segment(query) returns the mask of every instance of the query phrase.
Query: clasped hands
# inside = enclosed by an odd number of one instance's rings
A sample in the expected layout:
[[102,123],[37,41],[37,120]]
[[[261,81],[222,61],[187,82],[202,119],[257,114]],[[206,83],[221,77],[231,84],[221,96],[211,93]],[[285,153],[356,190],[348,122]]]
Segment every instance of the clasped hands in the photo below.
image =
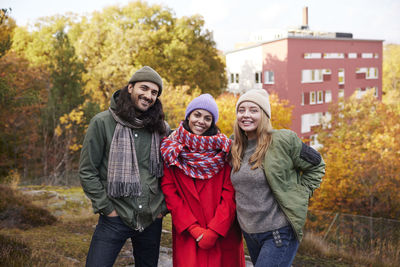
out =
[[218,238],[219,237],[217,233],[211,229],[206,229],[197,224],[194,224],[190,226],[189,225],[188,230],[189,232],[196,241],[197,242],[199,247],[203,249],[208,249],[212,248],[215,244],[215,243]]

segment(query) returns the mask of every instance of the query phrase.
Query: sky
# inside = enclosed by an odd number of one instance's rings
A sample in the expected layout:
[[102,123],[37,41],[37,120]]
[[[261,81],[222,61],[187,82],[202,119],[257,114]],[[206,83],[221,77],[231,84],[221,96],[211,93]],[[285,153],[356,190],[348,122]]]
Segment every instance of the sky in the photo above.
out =
[[[345,32],[352,33],[354,39],[371,39],[384,40],[384,44],[393,43],[400,44],[400,0],[270,0],[146,0],[150,4],[161,4],[172,9],[177,17],[188,16],[199,14],[203,16],[205,21],[205,28],[212,31],[217,48],[225,52],[233,50],[236,43],[241,43],[249,41],[250,33],[265,29],[286,29],[290,27],[299,27],[302,23],[302,10],[304,6],[308,6],[308,24],[311,30],[330,32]],[[12,8],[11,15],[16,21],[18,26],[23,26],[34,23],[38,18],[71,12],[83,15],[88,14],[96,10],[101,11],[104,7],[112,5],[126,5],[130,0],[0,0],[0,8]]]

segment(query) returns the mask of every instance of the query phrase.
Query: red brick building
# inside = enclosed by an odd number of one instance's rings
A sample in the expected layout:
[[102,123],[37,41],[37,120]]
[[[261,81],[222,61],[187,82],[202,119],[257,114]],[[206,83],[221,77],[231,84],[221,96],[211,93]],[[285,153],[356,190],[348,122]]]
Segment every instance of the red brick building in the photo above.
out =
[[226,58],[228,78],[228,91],[236,93],[242,93],[253,88],[263,88],[270,92],[276,92],[281,99],[288,99],[290,104],[294,106],[292,117],[292,128],[301,138],[311,138],[311,145],[317,145],[311,128],[320,123],[320,119],[324,116],[329,119],[328,107],[331,102],[336,102],[339,97],[348,97],[356,92],[359,97],[368,90],[374,90],[375,97],[382,99],[382,40],[371,40],[353,39],[350,33],[318,33],[308,30],[308,26],[304,28],[285,32],[282,37],[275,40],[260,43],[226,53]]

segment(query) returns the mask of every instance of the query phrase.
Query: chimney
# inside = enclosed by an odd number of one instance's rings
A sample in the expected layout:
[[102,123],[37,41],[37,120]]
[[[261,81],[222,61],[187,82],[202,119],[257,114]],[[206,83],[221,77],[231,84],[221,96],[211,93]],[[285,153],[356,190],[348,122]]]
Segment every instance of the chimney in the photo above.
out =
[[308,22],[308,7],[306,6],[307,7],[303,7],[303,22],[301,28],[302,29],[309,29]]

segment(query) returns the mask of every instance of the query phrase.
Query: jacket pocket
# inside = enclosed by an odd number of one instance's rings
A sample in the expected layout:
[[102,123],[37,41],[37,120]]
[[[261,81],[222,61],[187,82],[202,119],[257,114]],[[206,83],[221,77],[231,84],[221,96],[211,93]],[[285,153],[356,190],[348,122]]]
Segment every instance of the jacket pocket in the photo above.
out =
[[300,184],[290,184],[286,192],[280,192],[279,197],[279,201],[284,211],[288,218],[296,229],[297,230],[303,227],[306,219],[308,207],[309,199],[309,193],[306,187],[305,187]]

